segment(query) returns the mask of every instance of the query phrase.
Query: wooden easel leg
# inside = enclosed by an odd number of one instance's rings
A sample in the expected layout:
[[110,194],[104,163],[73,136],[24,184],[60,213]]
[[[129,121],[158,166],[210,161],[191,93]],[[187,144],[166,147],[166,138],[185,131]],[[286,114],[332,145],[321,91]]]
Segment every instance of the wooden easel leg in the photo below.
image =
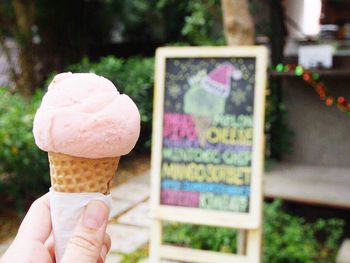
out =
[[247,254],[248,259],[249,257],[249,262],[254,263],[261,263],[262,261],[262,229],[260,226],[258,229],[248,230]]
[[237,254],[241,255],[245,255],[246,251],[246,247],[247,241],[246,243],[247,237],[247,230],[243,229],[238,229],[237,232]]
[[160,247],[162,243],[162,239],[161,241],[162,235],[162,224],[160,220],[153,219],[155,220],[152,220],[151,230],[150,245],[150,262],[155,263],[160,263]]

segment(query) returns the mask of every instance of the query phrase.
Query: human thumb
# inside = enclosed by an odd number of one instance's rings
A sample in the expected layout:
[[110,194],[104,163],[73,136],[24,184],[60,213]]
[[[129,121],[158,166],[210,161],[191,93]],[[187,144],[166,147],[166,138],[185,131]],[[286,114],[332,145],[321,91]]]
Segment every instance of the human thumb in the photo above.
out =
[[85,208],[81,217],[76,227],[73,235],[68,242],[65,252],[61,261],[61,263],[81,262],[84,263],[96,263],[99,259],[104,240],[109,211],[107,207],[103,202],[99,201],[91,201]]

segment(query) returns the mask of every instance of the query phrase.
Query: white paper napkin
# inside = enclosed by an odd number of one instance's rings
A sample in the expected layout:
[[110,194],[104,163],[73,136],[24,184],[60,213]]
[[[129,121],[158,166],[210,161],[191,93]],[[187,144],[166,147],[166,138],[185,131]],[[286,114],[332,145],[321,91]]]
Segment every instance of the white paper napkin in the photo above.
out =
[[75,227],[80,217],[84,207],[92,200],[98,200],[103,201],[111,210],[111,206],[112,200],[111,195],[106,195],[99,193],[69,193],[57,192],[50,188],[50,198],[51,216],[54,240],[55,244],[55,248],[56,262],[60,262],[62,258],[64,252],[68,241],[72,235]]

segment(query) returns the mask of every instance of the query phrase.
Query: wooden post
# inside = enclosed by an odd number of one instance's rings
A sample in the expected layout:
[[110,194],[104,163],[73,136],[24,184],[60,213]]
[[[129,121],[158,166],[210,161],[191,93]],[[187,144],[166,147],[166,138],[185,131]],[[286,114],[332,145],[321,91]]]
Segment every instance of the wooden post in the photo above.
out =
[[[223,15],[223,21],[225,37],[228,45],[230,46],[237,45],[253,45],[255,41],[254,40],[255,35],[254,24],[252,18],[250,14],[247,0],[221,0],[221,3]],[[243,255],[246,253],[247,231],[240,228],[237,233],[237,254]]]
[[237,254],[242,255],[244,255],[246,252],[246,244],[247,234],[247,230],[241,229],[240,228],[237,232]]
[[249,258],[249,262],[260,263],[262,262],[262,227],[257,228],[259,229],[252,229],[248,231],[248,238],[249,242],[247,242],[247,254]]
[[151,231],[150,250],[150,262],[155,263],[159,263],[160,261],[160,252],[159,250],[162,243],[162,223],[160,220],[154,219],[152,221],[151,227]]
[[230,46],[235,45],[253,45],[255,36],[254,24],[252,18],[250,14],[247,0],[221,0],[221,3],[223,15],[223,21],[225,37],[228,45]]
[[12,3],[15,14],[17,26],[17,32],[15,32],[17,36],[17,43],[19,47],[19,62],[21,70],[21,74],[18,75],[18,79],[17,86],[21,94],[27,98],[31,96],[34,92],[37,87],[36,76],[34,69],[34,61],[33,50],[34,46],[32,42],[32,35],[33,37],[32,29],[35,9],[35,5],[33,1],[17,0],[13,0]]

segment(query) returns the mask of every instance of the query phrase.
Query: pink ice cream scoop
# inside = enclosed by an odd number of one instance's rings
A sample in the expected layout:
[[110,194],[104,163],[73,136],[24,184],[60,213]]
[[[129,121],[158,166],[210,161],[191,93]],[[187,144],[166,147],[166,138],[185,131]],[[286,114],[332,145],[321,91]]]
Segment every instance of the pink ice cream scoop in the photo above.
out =
[[50,152],[62,153],[68,155],[93,159],[97,158],[114,157],[124,155],[130,152],[135,145],[140,133],[140,115],[136,105],[127,95],[119,93],[117,89],[112,82],[105,78],[91,73],[77,73],[73,74],[69,72],[57,75],[50,84],[34,119],[33,130],[35,141],[39,148],[45,151]]

